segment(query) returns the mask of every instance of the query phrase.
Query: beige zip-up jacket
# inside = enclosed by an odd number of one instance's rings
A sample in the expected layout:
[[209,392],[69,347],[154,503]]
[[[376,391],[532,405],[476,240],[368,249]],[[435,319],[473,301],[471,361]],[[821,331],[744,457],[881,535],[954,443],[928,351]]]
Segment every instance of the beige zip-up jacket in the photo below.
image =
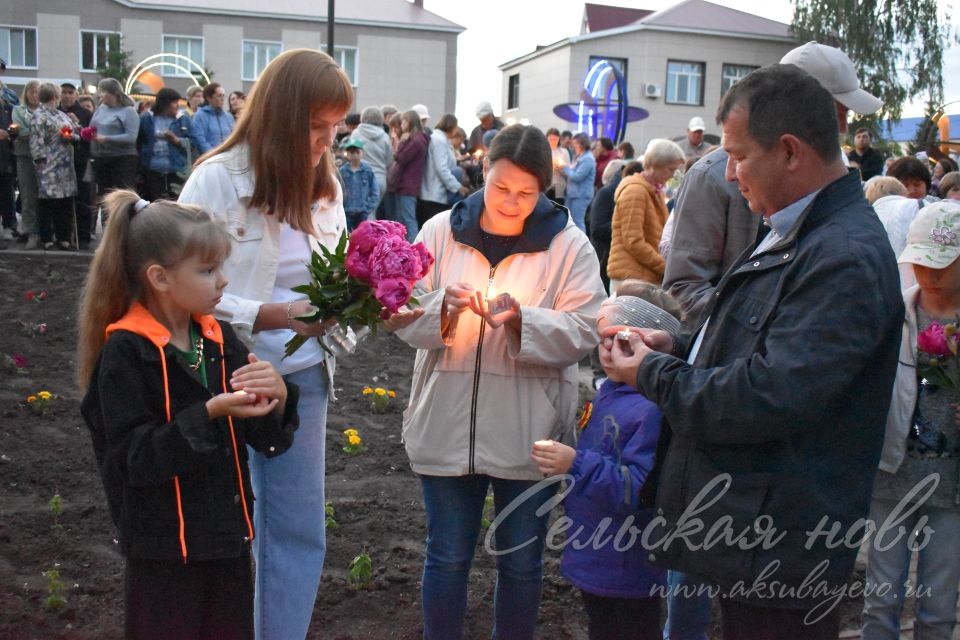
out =
[[[578,363],[599,341],[595,319],[605,293],[599,275],[599,261],[586,236],[572,223],[566,210],[541,197],[533,216],[541,215],[537,224],[530,225],[547,248],[511,254],[493,269],[480,250],[455,240],[452,227],[467,227],[466,236],[478,237],[482,192],[426,223],[419,237],[437,260],[429,274],[416,285],[415,293],[426,314],[397,335],[417,349],[410,401],[403,418],[403,438],[414,472],[445,477],[481,473],[504,479],[538,480],[543,478],[529,458],[532,444],[539,439],[568,439],[574,427],[578,396]],[[464,281],[485,292],[492,283],[498,293],[510,293],[521,305],[521,332],[504,327],[493,329],[469,309],[451,320],[445,334],[441,334],[441,311],[446,285]],[[546,228],[555,229],[552,239],[543,234]]]

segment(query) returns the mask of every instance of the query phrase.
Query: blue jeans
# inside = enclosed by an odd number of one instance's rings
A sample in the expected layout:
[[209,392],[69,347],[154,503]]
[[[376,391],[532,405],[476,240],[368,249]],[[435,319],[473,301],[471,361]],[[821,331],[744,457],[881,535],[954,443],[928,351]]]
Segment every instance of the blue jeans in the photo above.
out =
[[[911,547],[927,543],[918,553],[916,581],[911,585],[915,589],[923,589],[916,596],[914,632],[916,638],[926,640],[951,640],[956,622],[958,587],[960,580],[960,513],[955,509],[946,509],[922,505],[907,518],[895,518],[904,530],[912,533],[897,537],[896,527],[879,538],[871,538],[867,564],[862,633],[864,640],[896,639],[900,637],[900,622],[905,596],[905,588],[912,554]],[[871,505],[870,519],[879,527],[890,515],[896,505],[893,501],[874,500]],[[929,518],[926,526],[933,530],[928,536],[916,537],[919,518],[925,515]],[[908,506],[898,511],[902,514],[912,508]],[[886,550],[878,550],[878,546],[882,547],[891,546]]]
[[369,219],[369,215],[368,212],[361,211],[359,212],[346,212],[346,216],[348,231],[352,232],[361,223]]
[[[711,597],[706,593],[696,595],[696,590],[703,581],[694,576],[676,571],[668,570],[667,617],[663,632],[663,640],[707,640],[711,619]],[[689,589],[690,597],[676,594],[677,588],[685,586]]]
[[[454,477],[421,476],[427,520],[426,557],[422,581],[422,596],[425,640],[458,640],[462,638],[467,599],[468,577],[481,527],[481,521],[488,488],[492,483],[496,512],[501,513],[514,499],[538,483],[531,481],[497,479],[483,474]],[[497,525],[494,534],[496,548],[505,552],[496,558],[497,568],[493,639],[533,639],[540,600],[543,568],[542,555],[549,511],[537,516],[537,510],[554,495],[555,484],[536,491],[521,502]]]
[[585,218],[586,212],[591,200],[589,197],[577,197],[573,198],[569,197],[566,200],[566,205],[570,212],[574,222],[581,231],[585,231]]
[[257,640],[296,640],[305,638],[312,616],[326,550],[324,496],[325,444],[327,404],[327,375],[322,363],[288,375],[284,378],[300,387],[298,410],[300,423],[291,448],[280,456],[268,459],[251,449],[249,463],[255,499],[254,515],[255,535],[253,550],[256,563],[254,622]]
[[398,221],[405,225],[407,232],[406,239],[409,243],[414,241],[419,230],[416,214],[416,208],[417,200],[416,196],[399,195],[395,193],[388,193],[387,212],[390,219]]

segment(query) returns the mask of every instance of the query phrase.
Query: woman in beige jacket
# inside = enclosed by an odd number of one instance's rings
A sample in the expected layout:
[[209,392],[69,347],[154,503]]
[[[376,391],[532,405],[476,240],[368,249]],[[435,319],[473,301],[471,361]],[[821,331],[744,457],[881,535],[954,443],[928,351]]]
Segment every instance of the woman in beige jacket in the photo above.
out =
[[495,637],[533,638],[540,597],[543,550],[549,507],[555,484],[537,485],[543,478],[529,456],[535,440],[564,438],[573,428],[578,395],[577,362],[599,342],[595,321],[604,294],[596,255],[586,235],[576,227],[566,209],[548,200],[542,193],[551,183],[552,155],[545,135],[534,127],[515,125],[504,129],[495,137],[487,155],[484,189],[428,221],[419,236],[436,259],[434,266],[415,288],[424,315],[396,334],[418,350],[409,406],[404,413],[403,437],[413,470],[421,476],[427,520],[427,545],[422,587],[425,638],[462,638],[468,580],[488,488],[492,485],[498,517],[487,535],[496,539],[498,576],[495,600]]
[[668,214],[663,195],[663,185],[684,163],[684,153],[676,143],[665,139],[655,139],[650,141],[643,158],[643,168],[628,166],[623,179],[615,194],[615,207],[612,222],[611,247],[607,267],[607,272],[611,280],[610,289],[613,294],[621,281],[628,279],[636,279],[658,285],[662,283],[665,261],[659,252],[658,246]]

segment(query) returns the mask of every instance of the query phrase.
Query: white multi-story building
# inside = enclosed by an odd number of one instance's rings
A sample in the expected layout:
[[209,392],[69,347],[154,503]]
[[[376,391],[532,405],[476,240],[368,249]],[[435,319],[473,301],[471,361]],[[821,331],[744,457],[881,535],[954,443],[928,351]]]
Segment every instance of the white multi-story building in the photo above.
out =
[[[134,64],[152,55],[165,52],[183,54],[214,73],[214,79],[228,90],[248,91],[268,61],[286,49],[301,47],[327,49],[327,1],[317,0],[8,0],[0,4],[0,57],[8,63],[4,82],[16,90],[31,77],[89,85],[98,81],[97,68],[109,50],[118,47],[130,52]],[[404,110],[416,103],[424,103],[432,113],[453,112],[456,98],[457,36],[464,28],[424,9],[422,0],[342,0],[334,6],[335,56],[350,77],[356,90],[356,107],[394,103]],[[183,92],[195,80],[184,71],[170,66],[152,69],[166,85]]]
[[776,62],[799,43],[791,36],[788,25],[701,0],[687,0],[657,13],[587,4],[581,33],[500,65],[503,81],[503,118],[519,120],[524,119],[542,128],[577,129],[577,124],[564,121],[553,111],[557,105],[578,103],[582,95],[585,76],[597,61],[606,59],[625,76],[628,104],[648,111],[650,117],[628,124],[625,139],[631,141],[641,154],[646,141],[657,136],[671,138],[684,135],[690,118],[700,116],[707,124],[707,133],[719,134],[714,116],[722,94],[737,80],[758,67]]

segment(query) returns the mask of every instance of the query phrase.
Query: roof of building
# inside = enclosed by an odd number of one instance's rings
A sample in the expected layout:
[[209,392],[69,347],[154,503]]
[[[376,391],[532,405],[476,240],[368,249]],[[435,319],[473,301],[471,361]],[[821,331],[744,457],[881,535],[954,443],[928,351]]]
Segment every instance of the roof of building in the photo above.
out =
[[789,25],[703,0],[685,0],[673,6],[654,13],[639,22],[649,27],[670,27],[693,30],[705,30],[750,36],[761,36],[791,39]]
[[629,25],[653,13],[653,10],[638,9],[612,6],[590,3],[584,3],[584,18],[581,33],[596,32]]
[[[143,9],[285,19],[327,22],[327,3],[320,0],[271,0],[267,3],[260,0],[113,0],[127,7]],[[356,24],[437,31],[462,32],[465,28],[406,0],[353,0],[336,4],[334,18],[337,23]]]
[[651,13],[628,24],[599,31],[591,28],[590,32],[564,39],[547,46],[539,47],[532,52],[501,64],[499,68],[503,70],[569,44],[616,35],[639,32],[646,30],[682,32],[787,42],[795,41],[790,32],[789,25],[703,0],[684,0],[673,6]]
[[[909,142],[915,139],[917,134],[917,129],[924,119],[924,117],[913,117],[903,118],[898,121],[891,121],[883,120],[878,122],[877,126],[880,133],[884,138],[898,142]],[[960,137],[956,132],[960,132],[960,114],[945,116],[949,118],[951,135],[952,140]],[[891,126],[891,130],[888,130],[888,126]]]

